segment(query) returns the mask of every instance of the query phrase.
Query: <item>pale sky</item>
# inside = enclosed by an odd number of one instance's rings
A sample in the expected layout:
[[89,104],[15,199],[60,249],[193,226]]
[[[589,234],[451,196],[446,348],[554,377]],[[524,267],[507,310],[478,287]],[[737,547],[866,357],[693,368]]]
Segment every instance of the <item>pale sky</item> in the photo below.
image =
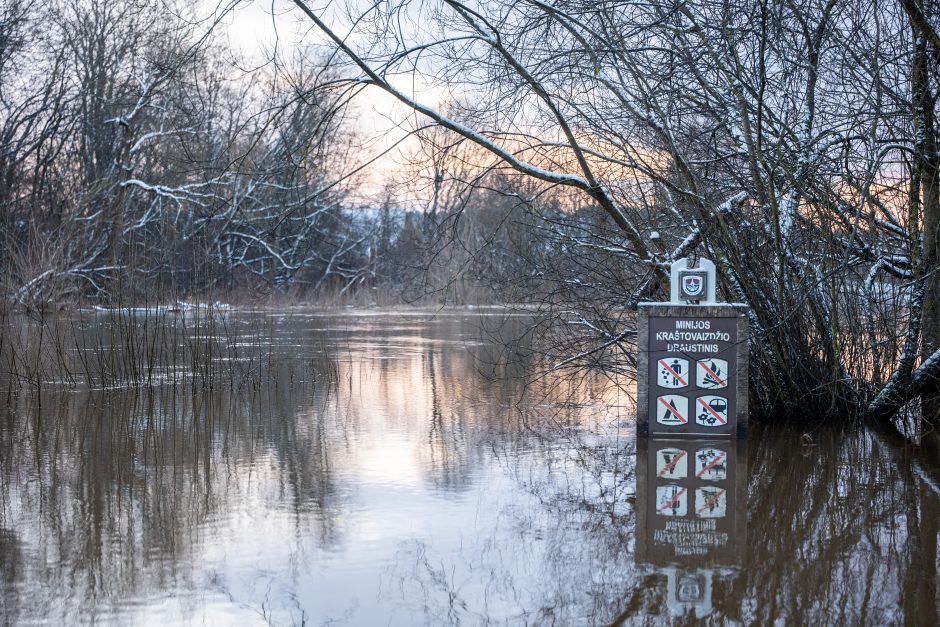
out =
[[[260,64],[266,61],[274,50],[286,56],[299,45],[323,43],[327,40],[292,3],[286,0],[258,0],[253,2],[243,2],[226,18],[225,23],[231,47],[252,62]],[[407,153],[415,149],[417,142],[405,138],[409,128],[413,127],[416,118],[414,113],[385,92],[376,88],[369,88],[354,102],[353,113],[356,118],[356,125],[368,147],[368,154],[363,154],[363,161],[389,149],[397,142],[402,143],[369,168],[365,186],[360,203],[369,204],[382,190],[386,178],[397,169]],[[413,85],[410,79],[399,86],[421,98],[422,102],[434,106],[439,104],[443,91],[424,84]],[[331,3],[312,2],[311,7],[319,12]]]

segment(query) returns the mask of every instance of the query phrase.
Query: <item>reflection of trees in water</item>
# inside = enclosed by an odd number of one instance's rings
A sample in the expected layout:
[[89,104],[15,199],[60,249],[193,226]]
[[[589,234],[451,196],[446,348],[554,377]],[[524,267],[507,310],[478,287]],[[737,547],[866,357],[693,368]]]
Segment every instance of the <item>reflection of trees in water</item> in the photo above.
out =
[[[441,398],[442,394],[450,394],[456,391],[442,388],[438,381],[439,377],[434,350],[428,350],[423,359],[426,363],[431,408],[427,436],[427,446],[423,452],[424,462],[429,480],[436,488],[450,492],[461,492],[469,488],[472,473],[470,457],[477,457],[479,449],[467,441],[466,428],[467,414],[462,403],[448,404]],[[459,379],[454,380],[454,373],[444,373],[443,381],[459,385]],[[445,366],[451,362],[445,360]]]
[[744,618],[765,624],[779,618],[791,622],[811,618],[835,624],[918,622],[937,616],[936,558],[938,495],[923,478],[912,472],[911,454],[873,433],[818,433],[814,446],[803,446],[796,435],[774,431],[763,435],[752,449],[749,519],[761,535],[749,544],[747,584],[740,582],[732,592],[760,600]]
[[[526,404],[506,406],[491,426],[483,445],[497,465],[490,470],[505,475],[520,490],[489,490],[477,504],[477,537],[462,537],[458,548],[416,539],[403,543],[386,578],[405,612],[422,616],[430,624],[482,623],[559,624],[604,624],[622,611],[621,600],[633,589],[641,592],[631,602],[648,610],[652,598],[642,582],[649,578],[633,568],[633,532],[634,453],[632,435],[614,415],[607,383],[590,377],[576,381],[555,377],[527,383]],[[586,429],[597,411],[606,415],[602,428]]]
[[[403,543],[383,581],[382,599],[432,623],[501,621],[564,624],[684,621],[665,612],[665,578],[637,567],[634,556],[634,444],[628,391],[597,376],[525,378],[534,365],[494,346],[463,345],[450,339],[466,332],[466,323],[453,316],[423,326],[359,321],[300,323],[272,350],[261,348],[253,363],[265,366],[265,384],[156,386],[134,390],[52,391],[11,397],[0,419],[0,623],[75,612],[69,620],[99,618],[125,603],[145,603],[155,595],[224,590],[245,597],[227,569],[205,581],[204,546],[252,516],[283,516],[287,565],[264,581],[276,581],[265,611],[282,607],[312,614],[294,589],[306,560],[321,548],[343,550],[355,529],[360,469],[367,457],[394,443],[405,454],[386,463],[405,465],[402,477],[380,477],[455,503],[477,498],[461,539],[434,531]],[[919,621],[936,615],[937,498],[899,448],[868,435],[816,434],[813,447],[779,431],[754,430],[750,445],[749,543],[739,575],[714,578],[714,622],[862,622]],[[280,327],[255,338],[282,338]],[[438,511],[423,511],[434,530]]]
[[19,594],[15,588],[21,575],[23,558],[19,540],[15,531],[0,527],[0,623],[7,625],[16,624],[19,611]]
[[[634,599],[642,609],[649,609],[650,586],[641,583],[647,578],[634,568],[631,550],[633,534],[632,513],[596,494],[593,498],[568,483],[551,477],[534,459],[532,464],[521,463],[515,470],[525,477],[532,496],[508,502],[497,494],[478,504],[480,520],[489,521],[488,509],[499,513],[492,525],[477,527],[478,537],[464,537],[457,551],[417,539],[402,544],[389,577],[389,588],[399,592],[401,605],[409,612],[422,615],[429,624],[474,624],[510,622],[514,624],[605,624],[621,610],[620,601],[633,590],[641,591]],[[552,473],[563,472],[557,465]]]
[[[514,383],[480,378],[464,345],[451,341],[465,323],[459,318],[444,318],[434,325],[400,325],[395,329],[358,320],[324,329],[321,321],[284,321],[267,330],[256,322],[234,335],[239,341],[284,342],[270,347],[248,345],[238,355],[259,373],[242,381],[188,377],[183,384],[109,390],[46,388],[37,396],[22,391],[0,428],[0,527],[23,534],[16,544],[29,567],[15,571],[18,587],[4,586],[6,615],[18,605],[23,616],[70,616],[70,620],[99,618],[124,603],[167,593],[188,594],[209,584],[228,594],[225,572],[201,582],[203,546],[236,511],[287,512],[294,535],[284,539],[295,562],[310,548],[341,548],[351,521],[349,503],[356,498],[350,472],[358,467],[375,422],[394,422],[407,433],[433,491],[466,492],[486,452],[484,442],[512,428],[491,407],[504,406]],[[117,352],[89,358],[110,364],[129,359],[134,341],[123,342]],[[234,355],[234,349],[223,347],[232,337],[214,337],[216,356]],[[102,343],[94,340],[89,351],[99,351]],[[31,591],[24,610],[22,590]],[[83,359],[67,354],[70,365]]]
[[[581,429],[592,419],[586,408],[608,417],[611,391],[616,395],[620,389],[592,373],[575,377],[555,375],[531,377],[536,370],[532,355],[519,353],[511,344],[486,344],[466,347],[452,346],[437,349],[430,347],[423,353],[421,368],[426,372],[424,393],[429,395],[428,419],[426,439],[427,447],[419,453],[432,485],[449,491],[462,492],[469,488],[472,477],[488,455],[524,454],[533,446],[533,441],[556,442],[560,438],[579,441]],[[517,318],[510,318],[498,328],[505,335],[521,332],[525,322]],[[576,446],[568,452],[576,457],[575,463],[593,464],[597,459],[574,453]],[[609,466],[606,470],[594,469],[597,473],[609,472]]]
[[[932,470],[919,466],[909,450],[869,432],[816,434],[813,445],[806,445],[798,434],[763,429],[752,433],[749,466],[748,543],[740,568],[715,575],[712,594],[714,624],[730,621],[746,624],[848,624],[931,623],[937,615],[937,575],[938,495]],[[467,539],[455,554],[418,540],[402,545],[395,568],[389,575],[401,592],[401,604],[432,622],[481,622],[488,620],[546,624],[687,624],[693,616],[670,616],[665,605],[666,578],[636,564],[633,555],[632,442],[603,437],[604,433],[570,435],[563,416],[543,425],[546,444],[521,455],[510,448],[495,450],[505,469],[529,496],[507,504],[496,495],[478,506],[500,512],[495,528],[479,529],[481,540]]]
[[[40,410],[35,398],[25,398],[13,430],[1,442],[0,527],[19,529],[32,565],[17,572],[18,596],[28,591],[30,607],[40,616],[60,610],[77,611],[87,620],[112,604],[183,585],[192,575],[195,548],[201,541],[206,527],[248,498],[261,500],[272,508],[291,507],[302,513],[316,510],[319,515],[303,517],[323,544],[337,543],[336,512],[340,509],[321,421],[312,420],[309,408],[326,399],[282,387],[262,394],[240,393],[230,389],[200,390],[179,386],[137,391],[44,393]],[[66,590],[74,598],[63,608],[60,598]],[[265,481],[266,472],[279,480]]]

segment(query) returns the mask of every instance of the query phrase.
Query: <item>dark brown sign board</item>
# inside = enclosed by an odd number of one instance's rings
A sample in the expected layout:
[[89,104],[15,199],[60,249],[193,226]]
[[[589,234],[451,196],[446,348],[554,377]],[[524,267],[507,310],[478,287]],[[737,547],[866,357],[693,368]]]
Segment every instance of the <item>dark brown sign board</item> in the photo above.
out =
[[639,434],[652,436],[745,437],[748,411],[748,324],[745,306],[734,304],[686,305],[671,303],[640,303],[638,321],[638,385],[637,428]]
[[745,440],[679,439],[639,438],[637,442],[636,491],[637,516],[636,557],[638,562],[661,566],[673,565],[698,568],[738,565],[742,562],[746,537],[747,476]]

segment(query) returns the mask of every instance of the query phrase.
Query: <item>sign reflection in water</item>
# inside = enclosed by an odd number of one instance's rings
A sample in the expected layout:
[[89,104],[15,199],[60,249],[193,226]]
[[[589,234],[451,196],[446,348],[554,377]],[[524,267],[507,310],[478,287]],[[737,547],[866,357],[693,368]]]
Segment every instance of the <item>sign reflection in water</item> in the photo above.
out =
[[639,438],[637,442],[637,500],[636,559],[639,567],[646,567],[666,577],[666,605],[672,614],[683,615],[691,611],[700,618],[712,613],[712,583],[716,577],[734,577],[743,560],[746,538],[746,443],[742,440],[687,440]]

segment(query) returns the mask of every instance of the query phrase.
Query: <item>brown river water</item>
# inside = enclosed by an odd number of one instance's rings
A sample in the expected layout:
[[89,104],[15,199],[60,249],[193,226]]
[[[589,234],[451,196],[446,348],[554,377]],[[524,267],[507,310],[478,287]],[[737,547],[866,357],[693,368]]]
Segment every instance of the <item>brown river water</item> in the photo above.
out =
[[281,625],[538,625],[681,624],[834,625],[937,624],[938,617],[937,546],[940,506],[937,468],[896,438],[866,430],[813,429],[808,439],[792,429],[755,427],[745,441],[669,442],[634,438],[632,386],[598,375],[538,377],[535,360],[500,343],[523,330],[528,320],[495,310],[287,312],[215,311],[207,322],[191,311],[96,311],[45,320],[7,320],[0,357],[0,624]]

